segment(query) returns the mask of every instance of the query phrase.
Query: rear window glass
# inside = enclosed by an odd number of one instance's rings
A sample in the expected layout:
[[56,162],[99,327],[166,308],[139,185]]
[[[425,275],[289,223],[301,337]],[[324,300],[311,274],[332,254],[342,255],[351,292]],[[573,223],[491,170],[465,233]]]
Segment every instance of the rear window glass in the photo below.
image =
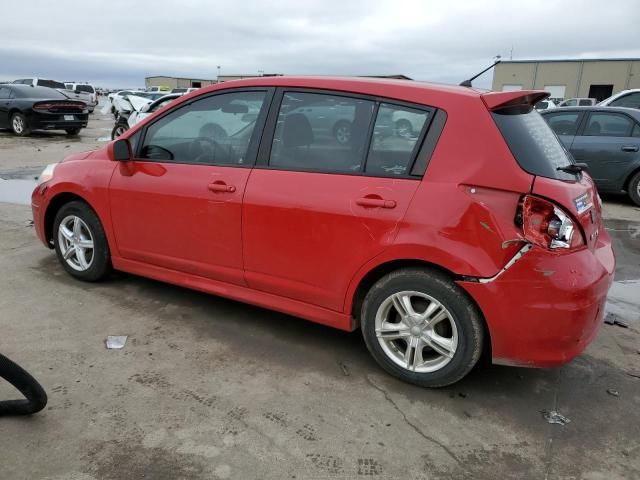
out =
[[88,85],[77,85],[76,88],[76,90],[83,92],[94,93],[94,90],[92,86]]
[[562,145],[557,137],[538,112],[533,109],[527,113],[499,112],[492,112],[492,116],[514,157],[522,169],[534,175],[563,180],[574,180],[576,176],[556,169],[573,163],[571,157]]
[[35,87],[31,87],[15,88],[14,91],[16,98],[31,98],[54,99],[64,99],[69,98],[56,90],[51,88],[37,86]]

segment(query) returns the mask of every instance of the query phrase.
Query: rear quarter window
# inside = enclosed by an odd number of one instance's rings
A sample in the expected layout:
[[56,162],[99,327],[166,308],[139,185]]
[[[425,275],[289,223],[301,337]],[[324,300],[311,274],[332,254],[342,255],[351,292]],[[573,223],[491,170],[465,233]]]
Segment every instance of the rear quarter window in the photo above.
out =
[[561,180],[575,180],[575,175],[558,170],[559,167],[564,167],[573,163],[570,156],[554,133],[539,113],[533,109],[525,114],[512,110],[491,112],[492,116],[515,159],[521,168],[531,174]]

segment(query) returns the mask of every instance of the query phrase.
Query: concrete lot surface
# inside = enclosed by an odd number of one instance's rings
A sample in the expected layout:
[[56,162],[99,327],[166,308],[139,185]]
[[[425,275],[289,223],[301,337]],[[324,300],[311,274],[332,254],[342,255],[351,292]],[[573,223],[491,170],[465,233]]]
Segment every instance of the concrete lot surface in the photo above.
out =
[[[457,385],[436,391],[406,385],[386,375],[369,356],[359,332],[343,333],[281,314],[121,273],[100,284],[86,284],[70,278],[59,265],[54,254],[36,240],[28,206],[0,202],[0,351],[26,368],[42,383],[49,395],[49,407],[31,418],[0,418],[0,480],[251,479],[401,478],[406,479],[561,479],[609,480],[640,479],[640,212],[622,197],[606,198],[607,226],[614,238],[619,267],[609,308],[629,324],[629,328],[604,325],[594,343],[572,363],[552,371],[481,365]],[[70,152],[105,144],[97,141],[113,123],[96,112],[89,127],[77,141],[50,134],[20,140],[0,131],[0,178],[21,178]],[[540,412],[555,409],[572,421],[565,426],[548,424]],[[129,335],[124,350],[106,350],[106,335]],[[18,396],[10,386],[0,381],[0,400]]]

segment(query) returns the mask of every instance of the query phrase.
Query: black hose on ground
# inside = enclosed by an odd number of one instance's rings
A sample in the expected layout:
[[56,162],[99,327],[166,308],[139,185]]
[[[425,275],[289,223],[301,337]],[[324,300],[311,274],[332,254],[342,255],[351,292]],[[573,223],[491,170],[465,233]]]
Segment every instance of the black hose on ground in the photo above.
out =
[[47,397],[46,393],[40,384],[26,371],[6,357],[0,354],[0,377],[5,379],[20,391],[27,399],[19,400],[0,401],[0,416],[21,415],[28,415],[36,413],[42,410],[47,405]]

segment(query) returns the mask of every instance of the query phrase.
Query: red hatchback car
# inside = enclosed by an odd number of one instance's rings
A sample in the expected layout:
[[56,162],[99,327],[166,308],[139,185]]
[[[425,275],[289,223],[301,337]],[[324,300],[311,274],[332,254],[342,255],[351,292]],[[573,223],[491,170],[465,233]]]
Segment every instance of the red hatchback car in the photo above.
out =
[[600,201],[592,180],[573,162],[533,105],[548,94],[535,91],[488,93],[462,87],[428,85],[416,82],[351,78],[273,77],[236,81],[201,89],[172,102],[100,150],[74,155],[46,169],[31,199],[38,237],[50,248],[54,248],[63,267],[76,278],[93,282],[104,278],[113,268],[258,305],[348,331],[361,328],[369,352],[386,371],[406,381],[423,386],[443,386],[458,381],[470,371],[484,351],[503,364],[547,367],[566,363],[582,351],[598,331],[615,266],[611,242],[602,224]]

